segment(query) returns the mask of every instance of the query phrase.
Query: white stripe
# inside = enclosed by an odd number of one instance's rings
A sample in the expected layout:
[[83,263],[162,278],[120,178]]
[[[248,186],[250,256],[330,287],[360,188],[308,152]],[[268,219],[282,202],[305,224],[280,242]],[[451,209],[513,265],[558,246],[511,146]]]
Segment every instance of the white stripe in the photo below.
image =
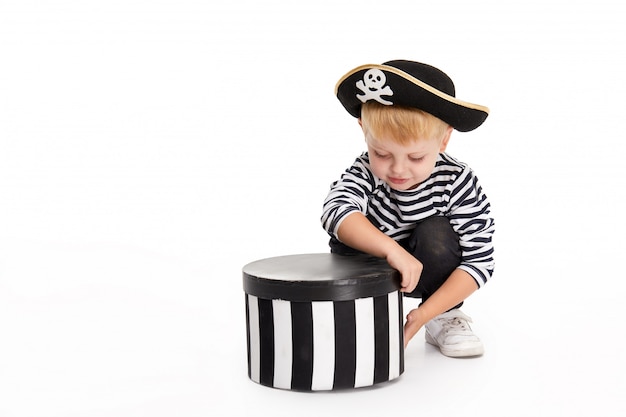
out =
[[373,384],[375,357],[374,313],[373,302],[373,298],[362,298],[355,300],[356,334],[356,359],[355,382],[355,387],[369,386]]
[[313,332],[313,372],[311,390],[332,390],[334,378],[335,353],[334,314],[333,301],[325,301],[323,302],[312,302]]
[[291,305],[289,301],[279,300],[272,300],[274,333],[274,375],[273,386],[277,388],[287,389],[291,389],[292,360],[293,356],[292,349],[292,340]]
[[399,307],[398,292],[388,293],[389,330],[389,380],[399,377],[400,363],[400,358],[399,354],[400,344],[399,319]]
[[249,316],[250,346],[249,350],[251,371],[250,375],[250,379],[260,384],[260,336],[259,323],[258,300],[256,296],[248,295],[248,304],[249,308],[248,312]]

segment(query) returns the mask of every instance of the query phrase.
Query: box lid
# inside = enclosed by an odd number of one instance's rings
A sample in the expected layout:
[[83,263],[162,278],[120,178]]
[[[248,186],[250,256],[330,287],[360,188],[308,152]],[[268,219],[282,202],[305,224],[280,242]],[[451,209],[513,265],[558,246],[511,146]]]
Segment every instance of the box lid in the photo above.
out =
[[252,262],[243,267],[243,286],[245,293],[266,299],[281,299],[289,301],[342,301],[383,295],[400,289],[401,273],[389,266],[386,260],[366,255],[353,255],[347,256],[328,253],[318,253],[316,254],[302,254],[282,256],[263,259]]

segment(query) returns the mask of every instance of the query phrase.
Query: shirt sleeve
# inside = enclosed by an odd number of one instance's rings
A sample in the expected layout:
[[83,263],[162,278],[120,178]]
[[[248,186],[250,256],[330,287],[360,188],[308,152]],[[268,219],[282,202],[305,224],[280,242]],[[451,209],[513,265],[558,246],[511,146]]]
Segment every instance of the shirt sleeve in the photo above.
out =
[[483,286],[492,275],[494,270],[494,249],[492,240],[495,229],[495,223],[490,211],[490,204],[476,177],[471,169],[465,168],[453,184],[450,199],[450,210],[448,214],[452,226],[459,236],[461,251],[461,263],[459,267],[469,273],[474,279],[479,287]]
[[323,211],[321,219],[323,228],[330,234],[337,238],[337,231],[341,223],[347,215],[356,212],[367,214],[368,199],[375,187],[375,181],[369,166],[369,162],[365,153],[357,158],[353,165],[344,172],[339,180],[332,183],[328,194],[323,204]]

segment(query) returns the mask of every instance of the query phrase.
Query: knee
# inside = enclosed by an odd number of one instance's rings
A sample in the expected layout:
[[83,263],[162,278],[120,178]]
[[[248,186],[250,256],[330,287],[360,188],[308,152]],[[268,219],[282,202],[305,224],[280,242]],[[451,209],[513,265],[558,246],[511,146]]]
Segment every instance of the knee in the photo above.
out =
[[432,260],[438,263],[457,266],[460,262],[461,254],[458,235],[452,227],[447,217],[441,216],[437,216],[426,219],[417,225],[410,239],[410,246],[415,256],[423,262],[426,260]]

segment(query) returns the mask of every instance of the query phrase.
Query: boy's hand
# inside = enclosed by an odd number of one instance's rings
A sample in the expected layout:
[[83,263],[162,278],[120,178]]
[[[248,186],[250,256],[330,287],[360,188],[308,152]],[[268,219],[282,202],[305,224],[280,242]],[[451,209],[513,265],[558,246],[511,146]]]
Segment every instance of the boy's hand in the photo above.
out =
[[422,263],[401,247],[397,247],[399,248],[387,255],[386,259],[390,266],[399,271],[401,275],[401,291],[409,293],[415,290],[421,275],[423,268]]
[[421,328],[425,323],[423,319],[420,315],[421,310],[418,308],[412,310],[407,314],[406,321],[404,327],[404,347],[406,348],[409,342]]

